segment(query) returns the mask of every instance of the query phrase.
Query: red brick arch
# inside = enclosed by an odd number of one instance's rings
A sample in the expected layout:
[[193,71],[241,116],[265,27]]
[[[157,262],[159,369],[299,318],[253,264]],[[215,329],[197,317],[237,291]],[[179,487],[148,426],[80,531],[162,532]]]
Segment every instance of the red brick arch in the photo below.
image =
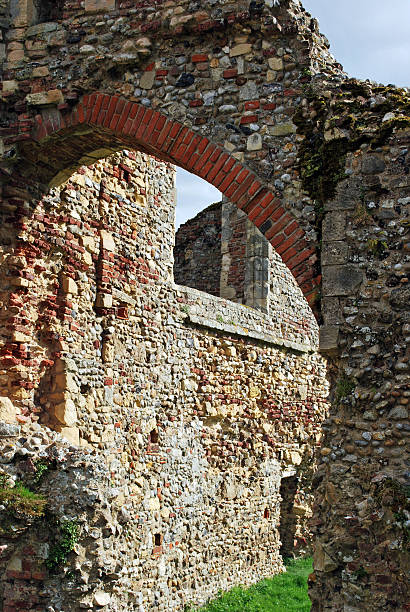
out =
[[282,207],[280,198],[265,186],[255,174],[221,147],[177,121],[171,119],[160,112],[118,96],[100,93],[85,96],[71,112],[36,115],[33,139],[40,144],[51,136],[65,133],[82,124],[108,131],[127,146],[150,153],[165,161],[169,161],[202,178],[214,186],[248,215],[249,219],[257,226],[270,242],[293,274],[308,302],[313,306],[321,278],[315,275],[314,266],[316,259],[315,248],[308,244],[305,234],[294,217]]

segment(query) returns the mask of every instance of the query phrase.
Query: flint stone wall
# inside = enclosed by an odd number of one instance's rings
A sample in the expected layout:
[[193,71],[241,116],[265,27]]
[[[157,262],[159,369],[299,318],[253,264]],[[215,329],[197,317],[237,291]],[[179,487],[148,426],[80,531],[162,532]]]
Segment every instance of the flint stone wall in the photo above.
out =
[[[33,25],[28,13],[29,0],[19,0],[11,19],[9,2],[0,2],[3,62],[0,175],[2,184],[2,209],[10,226],[4,237],[9,248],[52,183],[60,184],[83,164],[88,165],[118,149],[139,149],[179,165],[212,183],[261,230],[291,271],[321,322],[321,350],[330,357],[332,413],[325,427],[322,461],[316,484],[316,556],[310,591],[315,611],[406,610],[408,559],[408,409],[408,303],[409,243],[408,239],[410,106],[408,91],[349,78],[329,53],[327,40],[319,34],[318,25],[296,0],[226,3],[202,2],[200,7],[184,1],[174,4],[131,0],[82,2],[67,0],[57,21]],[[23,339],[13,342],[6,369],[14,384],[25,379],[17,372],[26,346]],[[20,302],[10,305],[11,318],[20,312]]]
[[277,325],[283,338],[294,338],[297,334],[301,340],[307,335],[315,343],[314,335],[316,326],[313,314],[308,304],[302,297],[300,289],[284,263],[263,235],[247,217],[243,212],[230,202],[224,200],[219,203],[215,203],[181,226],[175,234],[175,248],[174,277],[178,283],[204,291],[256,309],[268,314]]
[[[11,610],[24,596],[32,611],[46,605],[69,610],[92,609],[102,600],[109,610],[182,610],[186,602],[203,603],[211,596],[240,582],[248,584],[282,570],[280,528],[286,532],[286,554],[299,554],[310,549],[309,517],[312,500],[310,489],[321,423],[327,413],[325,362],[316,352],[318,328],[312,315],[310,332],[295,328],[283,333],[277,318],[188,287],[174,285],[172,277],[175,197],[173,168],[151,157],[128,151],[81,169],[65,184],[47,194],[22,229],[11,241],[13,210],[3,211],[1,319],[1,395],[11,398],[18,411],[14,421],[15,437],[4,438],[2,471],[16,478],[27,478],[41,459],[51,466],[40,486],[54,519],[75,521],[81,532],[75,550],[54,574],[45,564],[59,532],[43,519],[23,527],[21,515],[10,524],[3,516],[3,610]],[[294,476],[298,485],[281,507],[280,482]],[[294,280],[288,271],[288,281],[294,289]]]

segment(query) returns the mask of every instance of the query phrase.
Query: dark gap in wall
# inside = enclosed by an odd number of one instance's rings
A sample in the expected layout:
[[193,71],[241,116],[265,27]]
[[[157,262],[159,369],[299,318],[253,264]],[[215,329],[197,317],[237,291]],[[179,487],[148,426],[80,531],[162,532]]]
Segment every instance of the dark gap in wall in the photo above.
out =
[[294,475],[282,478],[280,489],[281,502],[280,509],[280,522],[279,531],[281,543],[280,553],[283,558],[292,557],[294,552],[294,542],[296,530],[296,516],[293,511],[298,484],[298,475]]
[[155,546],[161,546],[162,544],[162,535],[160,534],[154,534],[154,542]]
[[37,14],[37,23],[42,23],[54,21],[62,19],[64,6],[64,0],[34,0],[34,4]]
[[154,430],[151,431],[149,435],[150,442],[153,444],[158,444],[159,436],[158,431],[154,429]]

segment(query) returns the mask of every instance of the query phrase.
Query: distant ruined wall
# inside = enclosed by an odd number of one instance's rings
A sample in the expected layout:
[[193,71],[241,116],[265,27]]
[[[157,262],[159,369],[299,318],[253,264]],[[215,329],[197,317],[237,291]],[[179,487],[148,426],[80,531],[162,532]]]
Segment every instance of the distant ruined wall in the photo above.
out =
[[230,202],[224,200],[212,205],[184,224],[177,230],[175,238],[175,248],[174,275],[177,282],[251,307],[266,313],[276,320],[281,336],[290,338],[296,332],[301,338],[308,336],[314,342],[312,333],[316,327],[313,314],[294,278],[267,240],[243,212]]
[[176,232],[174,252],[174,278],[176,283],[192,287],[220,297],[221,251],[221,222],[222,208],[218,202],[198,214],[195,218],[183,224]]
[[[5,423],[0,431],[3,453],[2,472],[31,485],[42,464],[47,468],[35,487],[48,501],[45,519],[28,516],[12,506],[1,515],[3,611],[17,609],[24,598],[31,611],[43,606],[73,610],[93,609],[100,601],[110,610],[181,610],[188,601],[198,604],[238,581],[248,584],[282,570],[281,539],[286,540],[286,555],[296,555],[310,550],[311,483],[320,436],[320,426],[327,413],[325,363],[317,353],[318,327],[312,315],[309,334],[296,329],[282,335],[279,310],[276,318],[172,282],[175,203],[174,169],[152,157],[126,150],[90,167],[83,167],[59,188],[53,188],[16,232],[17,208],[2,209],[0,352],[0,406]],[[78,529],[78,539],[68,559],[50,566],[67,523]],[[297,485],[281,502],[281,484],[292,477]]]

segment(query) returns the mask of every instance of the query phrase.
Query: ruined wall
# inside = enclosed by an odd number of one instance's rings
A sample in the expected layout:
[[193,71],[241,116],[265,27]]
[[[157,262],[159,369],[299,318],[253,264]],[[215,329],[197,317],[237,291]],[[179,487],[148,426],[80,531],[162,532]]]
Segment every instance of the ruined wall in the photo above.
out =
[[[315,483],[317,502],[314,523],[316,534],[315,570],[311,590],[314,610],[395,610],[407,607],[407,538],[408,426],[407,355],[409,146],[410,107],[408,91],[350,79],[329,53],[327,40],[319,35],[318,26],[297,0],[227,4],[179,2],[177,7],[155,2],[92,0],[83,3],[67,0],[59,21],[32,26],[26,18],[18,22],[5,18],[1,23],[5,56],[1,97],[2,209],[9,224],[4,243],[12,250],[16,232],[23,230],[51,181],[58,185],[82,164],[88,165],[115,150],[138,149],[179,165],[212,183],[260,229],[291,271],[303,293],[316,310],[321,326],[321,350],[331,357],[332,412],[324,429],[323,462]],[[31,361],[22,341],[14,341],[6,370],[18,386],[31,386],[19,372],[21,359]],[[10,315],[22,308],[12,297]],[[30,0],[16,0],[21,8]]]
[[[4,227],[15,240],[2,246],[2,396],[12,399],[19,412],[15,421],[4,427],[4,472],[31,485],[41,462],[48,467],[35,488],[49,499],[46,518],[24,520],[20,511],[2,516],[3,610],[11,610],[24,598],[32,607],[50,605],[75,610],[90,609],[100,600],[111,610],[182,610],[186,602],[202,603],[217,592],[239,582],[250,583],[282,569],[279,526],[289,524],[287,553],[294,555],[309,549],[310,533],[307,523],[312,502],[309,484],[313,474],[314,452],[320,442],[320,425],[326,413],[325,361],[316,354],[317,328],[314,318],[309,333],[283,336],[276,318],[172,282],[174,226],[174,169],[154,158],[128,151],[81,169],[65,184],[51,190],[33,212],[18,224],[19,210],[3,210]],[[79,529],[75,550],[64,562],[52,564],[55,547],[67,523]],[[281,512],[280,481],[290,473],[297,475],[298,493]],[[79,448],[69,447],[52,431],[56,431]]]
[[177,282],[257,309],[270,315],[277,334],[284,338],[309,337],[314,344],[314,330],[316,326],[312,312],[295,280],[284,263],[263,235],[240,209],[231,203],[225,200],[209,207],[180,227],[175,236],[175,251],[174,274]]
[[174,252],[174,278],[176,283],[195,288],[213,295],[220,296],[221,245],[221,218],[222,210],[220,204],[216,203],[202,211],[194,218],[183,224],[176,232]]

